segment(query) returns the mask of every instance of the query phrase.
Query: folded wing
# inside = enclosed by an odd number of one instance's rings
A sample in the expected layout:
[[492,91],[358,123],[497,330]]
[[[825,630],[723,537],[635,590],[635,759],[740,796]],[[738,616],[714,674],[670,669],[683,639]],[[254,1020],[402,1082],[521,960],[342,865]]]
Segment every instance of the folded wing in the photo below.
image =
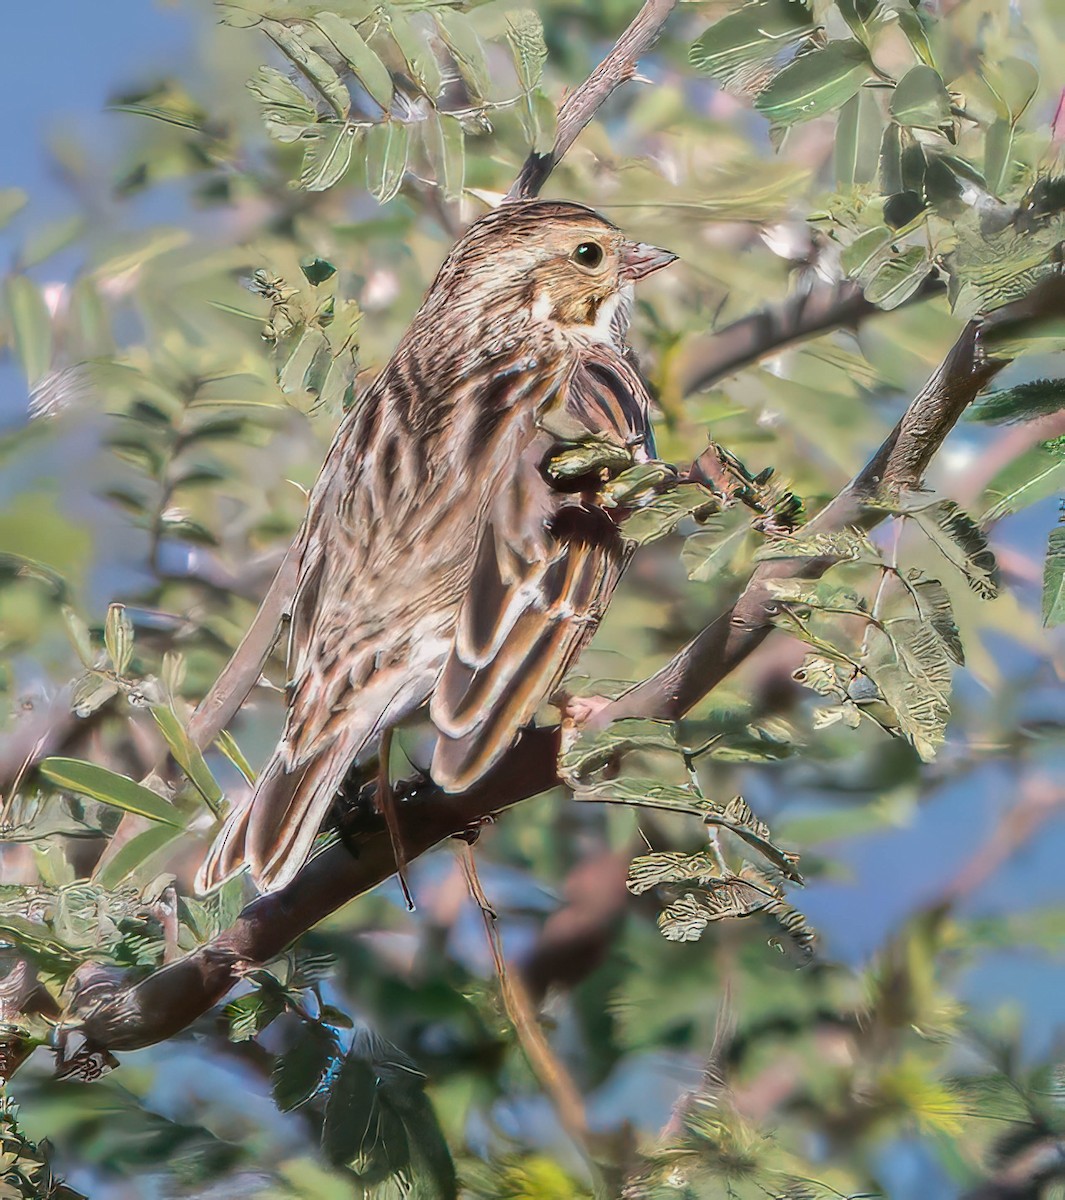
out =
[[[431,699],[430,714],[438,733],[431,774],[440,786],[455,793],[469,788],[495,765],[546,698],[553,693],[600,621],[631,551],[612,518],[588,496],[555,491],[542,469],[553,448],[551,436],[541,431],[532,437],[519,463],[516,477],[501,487],[482,530],[468,591],[460,610],[455,640]],[[637,460],[651,455],[647,391],[635,368],[608,347],[593,347],[581,358],[554,402],[568,420],[631,448]]]

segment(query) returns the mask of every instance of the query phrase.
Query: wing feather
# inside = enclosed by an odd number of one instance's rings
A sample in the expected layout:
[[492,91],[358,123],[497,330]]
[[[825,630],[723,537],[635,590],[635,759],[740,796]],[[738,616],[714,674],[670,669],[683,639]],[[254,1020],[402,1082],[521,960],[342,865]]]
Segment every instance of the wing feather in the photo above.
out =
[[[431,772],[436,783],[455,793],[468,788],[490,770],[556,687],[598,625],[631,551],[611,517],[588,498],[554,492],[540,468],[552,449],[551,438],[541,431],[530,443],[519,464],[516,477],[497,495],[481,533],[470,583],[459,614],[454,643],[434,690],[429,712],[438,734]],[[611,437],[632,448],[637,458],[649,457],[648,393],[637,371],[613,349],[595,346],[582,356],[556,401],[568,419],[577,421],[590,433]]]

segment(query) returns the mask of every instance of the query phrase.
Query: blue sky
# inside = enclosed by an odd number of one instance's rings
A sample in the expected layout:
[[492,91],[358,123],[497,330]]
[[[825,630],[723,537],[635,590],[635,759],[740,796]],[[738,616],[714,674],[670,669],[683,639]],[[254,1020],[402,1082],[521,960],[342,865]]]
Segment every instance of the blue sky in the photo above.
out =
[[56,4],[5,4],[4,19],[6,50],[3,77],[5,121],[4,166],[0,186],[19,186],[29,193],[37,216],[50,217],[66,212],[62,186],[50,166],[47,148],[50,137],[59,132],[77,137],[87,149],[106,154],[112,151],[119,122],[104,111],[110,93],[116,86],[154,77],[186,57],[195,32],[188,5],[153,3],[149,0],[104,0],[101,4],[79,0],[59,0]]

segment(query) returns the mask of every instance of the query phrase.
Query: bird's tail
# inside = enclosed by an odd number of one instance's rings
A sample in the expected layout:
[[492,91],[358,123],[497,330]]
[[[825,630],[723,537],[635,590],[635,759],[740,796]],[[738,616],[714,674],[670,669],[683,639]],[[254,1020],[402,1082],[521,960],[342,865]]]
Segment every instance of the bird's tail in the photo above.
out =
[[201,893],[212,890],[246,866],[261,891],[274,891],[286,885],[301,868],[358,748],[352,748],[346,739],[340,737],[315,758],[292,768],[279,748],[262,773],[250,798],[228,815],[197,875],[196,888]]

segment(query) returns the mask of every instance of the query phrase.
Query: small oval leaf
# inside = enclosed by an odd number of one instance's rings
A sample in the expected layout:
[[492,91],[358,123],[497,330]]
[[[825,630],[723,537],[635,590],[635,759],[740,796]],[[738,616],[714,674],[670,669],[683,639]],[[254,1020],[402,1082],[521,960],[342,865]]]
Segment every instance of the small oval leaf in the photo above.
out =
[[409,128],[401,122],[388,119],[368,131],[366,142],[366,168],[368,189],[378,202],[383,204],[394,198],[399,190],[406,172],[410,141]]
[[264,18],[259,26],[320,92],[340,119],[346,118],[350,110],[351,99],[338,74],[328,62],[303,40],[286,24],[280,21]]
[[898,123],[905,126],[937,131],[951,122],[950,99],[942,79],[938,72],[925,65],[919,65],[912,68],[898,83],[891,98],[890,109],[892,115]]
[[841,106],[874,74],[867,49],[857,41],[839,40],[801,56],[777,75],[756,100],[755,107],[779,127],[814,118]]
[[391,75],[378,55],[367,43],[353,25],[335,13],[326,11],[316,14],[315,24],[343,56],[354,74],[370,96],[387,112],[391,107],[393,92]]
[[309,142],[305,151],[300,180],[301,187],[313,191],[323,191],[333,186],[343,178],[350,166],[357,137],[361,131],[359,127],[351,124],[320,125]]

